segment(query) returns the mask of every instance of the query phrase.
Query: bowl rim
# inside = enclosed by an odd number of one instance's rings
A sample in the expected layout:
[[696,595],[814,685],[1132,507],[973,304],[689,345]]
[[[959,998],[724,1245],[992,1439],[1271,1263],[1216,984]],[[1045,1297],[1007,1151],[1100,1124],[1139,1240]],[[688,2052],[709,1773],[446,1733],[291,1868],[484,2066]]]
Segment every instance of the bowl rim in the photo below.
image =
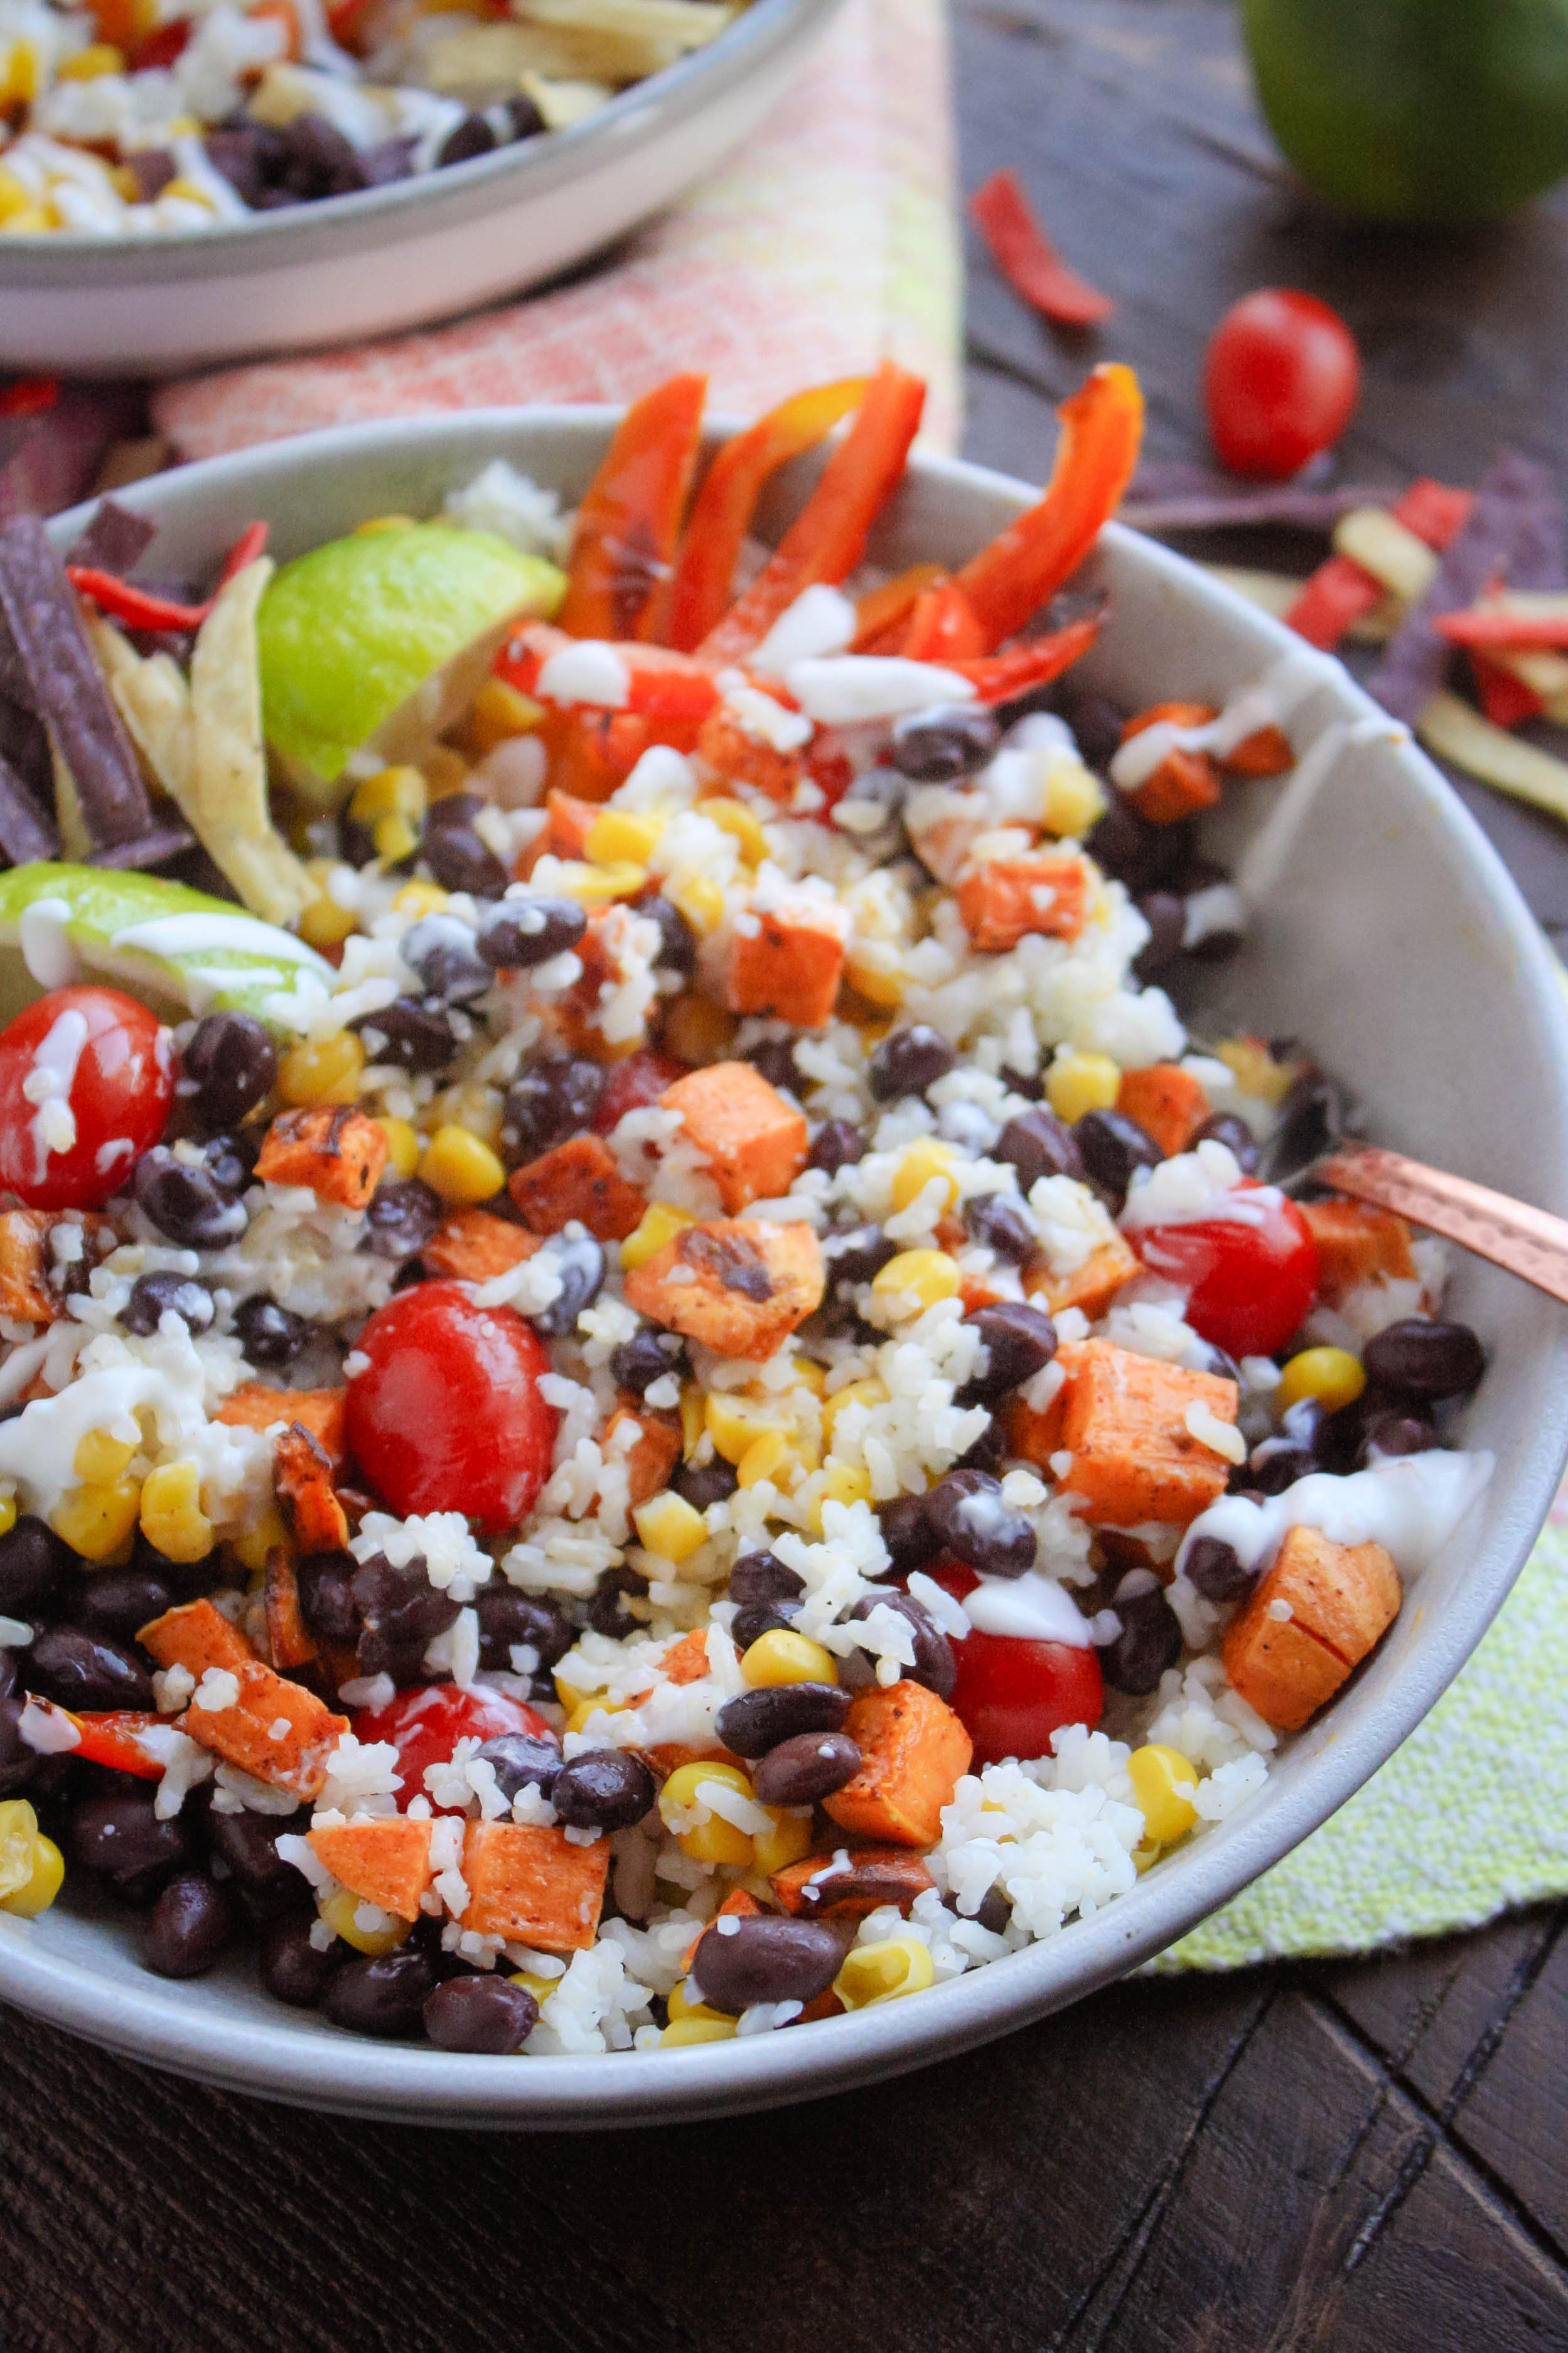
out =
[[[1318,1829],[1379,1767],[1435,1704],[1479,1641],[1527,1559],[1555,1492],[1568,1444],[1568,1330],[1543,1344],[1552,1371],[1510,1489],[1489,1501],[1489,1577],[1466,1578],[1447,1600],[1426,1655],[1409,1662],[1375,1713],[1341,1731],[1332,1722],[1310,1769],[1165,1864],[1099,1914],[921,1996],[805,2028],[673,2052],[536,2057],[521,2068],[403,2043],[375,2043],[336,2031],[305,2012],[276,2024],[184,2008],[178,1985],[104,1980],[89,1967],[30,1949],[29,1923],[0,1918],[0,1995],[34,2015],[121,2053],[227,2088],[354,2116],[502,2129],[598,2129],[720,2116],[808,2100],[956,2054],[1032,2021],[1115,1980],[1170,1945]],[[154,512],[173,484],[194,493],[260,460],[263,472],[288,471],[291,457],[324,460],[460,436],[568,428],[573,438],[606,436],[625,411],[617,406],[557,405],[477,410],[349,426],[202,461],[131,488],[123,502]],[[1495,850],[1451,786],[1407,737],[1391,748],[1462,847],[1507,933],[1517,982],[1568,1104],[1568,1008],[1552,952]],[[1292,634],[1185,559],[1120,524],[1110,524],[1105,543],[1184,603],[1215,619],[1245,620],[1264,658],[1296,647]],[[916,453],[912,471],[1024,508],[1039,495],[1029,484],[966,461]],[[1347,673],[1334,683],[1351,718],[1393,724]],[[93,501],[53,520],[56,540],[66,543],[91,511]],[[735,430],[733,419],[712,418],[710,439]]]
[[613,154],[623,161],[679,128],[822,30],[845,0],[752,0],[710,43],[621,91],[579,123],[412,178],[209,227],[129,237],[89,231],[54,231],[45,237],[0,239],[0,290],[64,292],[131,280],[151,286],[205,277],[250,274],[308,259],[325,247],[349,253],[452,227],[523,198],[536,203],[561,193]]

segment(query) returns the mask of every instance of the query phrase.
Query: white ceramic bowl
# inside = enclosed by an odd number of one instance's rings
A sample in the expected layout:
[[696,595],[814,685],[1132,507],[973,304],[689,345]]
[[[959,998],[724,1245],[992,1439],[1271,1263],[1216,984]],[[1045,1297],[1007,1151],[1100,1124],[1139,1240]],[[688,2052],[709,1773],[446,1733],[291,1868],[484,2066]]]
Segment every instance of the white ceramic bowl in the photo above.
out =
[[[1372,1665],[1291,1748],[1249,1810],[1163,1864],[1101,1915],[912,2000],[805,2028],[671,2053],[501,2061],[363,2041],[269,2001],[245,1957],[206,1980],[170,1985],[142,1968],[135,1926],[70,1894],[35,1924],[0,1915],[0,1996],[104,2046],[224,2085],[342,2111],[472,2126],[587,2127],[713,2115],[805,2098],[951,2055],[1079,1999],[1153,1955],[1277,1861],[1364,1782],[1432,1705],[1474,1648],[1524,1560],[1552,1498],[1568,1440],[1568,1326],[1559,1307],[1477,1261],[1458,1269],[1453,1306],[1484,1335],[1493,1360],[1464,1423],[1466,1441],[1494,1450],[1499,1465],[1483,1507],[1427,1571]],[[1361,1094],[1375,1136],[1558,1212],[1568,1210],[1568,1018],[1543,943],[1501,865],[1452,791],[1336,668],[1299,716],[1298,746],[1339,725],[1352,731],[1313,793],[1273,833],[1287,851],[1261,889],[1247,952],[1225,975],[1226,997],[1259,1033],[1298,1033]],[[244,522],[265,515],[284,557],[385,511],[424,512],[500,454],[572,498],[581,492],[614,422],[608,410],[540,409],[347,428],[195,466],[133,490],[126,501],[160,519],[156,566],[180,576],[213,566]],[[1218,702],[1296,641],[1177,557],[1124,530],[1108,530],[1091,569],[1110,593],[1110,617],[1091,672],[1127,704],[1173,697]],[[905,483],[872,549],[888,564],[966,556],[1032,498],[1023,486],[972,467],[928,460]],[[1230,797],[1239,828],[1254,832],[1282,788],[1242,785]],[[810,469],[799,469],[772,522],[785,516]],[[62,543],[80,526],[80,512],[55,526]]]
[[89,375],[162,375],[284,349],[299,353],[447,318],[545,280],[607,246],[703,176],[751,132],[791,82],[842,0],[756,0],[710,46],[618,96],[579,125],[413,179],[211,229],[125,240],[77,233],[0,239],[0,368],[47,369]]

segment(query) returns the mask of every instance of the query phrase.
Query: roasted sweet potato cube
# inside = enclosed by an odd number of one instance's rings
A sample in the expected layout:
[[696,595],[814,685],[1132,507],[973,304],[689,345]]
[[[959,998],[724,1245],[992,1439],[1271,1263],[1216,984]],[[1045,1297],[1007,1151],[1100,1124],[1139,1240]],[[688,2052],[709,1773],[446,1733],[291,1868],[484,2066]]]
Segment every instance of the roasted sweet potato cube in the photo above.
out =
[[285,1112],[271,1122],[254,1171],[258,1180],[310,1189],[321,1199],[355,1211],[365,1208],[385,1167],[390,1149],[385,1132],[376,1122],[349,1106],[322,1104]]
[[339,1551],[346,1546],[350,1533],[347,1517],[334,1492],[331,1462],[323,1446],[302,1423],[292,1423],[277,1442],[273,1464],[274,1486],[301,1551],[310,1553]]
[[579,798],[555,788],[547,795],[546,808],[548,822],[544,838],[550,853],[560,859],[576,861],[585,859],[588,835],[602,811],[599,804]]
[[1267,777],[1283,774],[1294,765],[1296,757],[1289,739],[1279,728],[1270,725],[1258,730],[1222,757],[1221,765],[1230,774],[1251,777]]
[[935,1883],[922,1859],[904,1845],[868,1845],[810,1856],[771,1876],[770,1884],[783,1909],[793,1915],[813,1917],[863,1917],[884,1905],[894,1905],[907,1917],[917,1897]]
[[208,1599],[203,1599],[171,1609],[138,1630],[136,1639],[164,1670],[178,1664],[186,1668],[198,1681],[209,1667],[237,1669],[254,1662],[256,1654],[247,1638]]
[[742,782],[762,790],[782,807],[788,804],[807,770],[804,754],[800,750],[782,751],[748,733],[721,703],[703,720],[697,740],[698,755],[727,786]]
[[[1142,784],[1129,790],[1128,797],[1146,821],[1158,824],[1173,823],[1215,804],[1222,796],[1222,783],[1216,762],[1206,753],[1177,748]],[[1128,720],[1121,733],[1123,744],[1155,723],[1169,723],[1183,729],[1205,726],[1217,715],[1213,707],[1193,703],[1169,702],[1155,705]]]
[[[1064,1383],[1044,1411],[1036,1411],[1017,1390],[1005,1399],[1001,1410],[1007,1455],[1048,1470],[1051,1456],[1062,1447],[1067,1391]],[[1058,1350],[1058,1362],[1067,1352]]]
[[806,1117],[748,1062],[725,1062],[692,1071],[666,1089],[659,1100],[662,1108],[681,1113],[687,1136],[709,1164],[726,1211],[732,1215],[757,1199],[776,1199],[785,1195],[805,1165],[809,1145]]
[[[728,1894],[719,1907],[715,1917],[761,1917],[764,1907],[744,1889],[735,1888]],[[689,1973],[698,1947],[709,1930],[706,1926],[691,1941],[683,1956],[682,1968]]]
[[1365,1282],[1380,1280],[1412,1280],[1417,1272],[1410,1247],[1410,1227],[1394,1212],[1349,1199],[1331,1198],[1300,1205],[1319,1251],[1319,1294],[1330,1306],[1337,1306],[1345,1295]]
[[346,1389],[342,1388],[319,1390],[279,1390],[258,1383],[245,1384],[225,1399],[212,1418],[221,1423],[263,1430],[297,1424],[307,1430],[321,1447],[336,1474],[346,1463]]
[[469,1208],[450,1211],[418,1254],[429,1274],[480,1284],[493,1280],[536,1253],[542,1245],[541,1237],[482,1208]]
[[1087,871],[1077,857],[1042,854],[1025,858],[987,860],[973,868],[958,881],[955,896],[960,916],[973,947],[984,953],[1013,950],[1026,934],[1037,934],[1073,941],[1081,936],[1086,916]]
[[783,1341],[822,1301],[826,1279],[817,1238],[806,1224],[736,1219],[688,1227],[626,1276],[625,1297],[639,1313],[708,1346],[723,1357],[760,1361],[773,1355]]
[[87,1274],[102,1255],[106,1221],[97,1215],[18,1208],[0,1213],[0,1316],[43,1324],[60,1319],[65,1312],[65,1289],[51,1281],[51,1254],[47,1236],[58,1226],[75,1226],[82,1231],[83,1257],[71,1266],[72,1288],[85,1290]]
[[1079,1308],[1090,1322],[1104,1314],[1119,1290],[1143,1272],[1142,1263],[1120,1234],[1114,1234],[1093,1250],[1089,1259],[1072,1273],[1056,1277],[1041,1263],[1028,1272],[1024,1285],[1030,1298],[1040,1302],[1052,1314],[1071,1307]]
[[1272,1565],[1226,1635],[1223,1660],[1233,1687],[1271,1725],[1283,1731],[1299,1730],[1343,1683],[1357,1662],[1370,1653],[1399,1611],[1402,1587],[1395,1563],[1384,1546],[1373,1541],[1350,1548],[1312,1529],[1298,1525],[1289,1531]]
[[239,1687],[237,1703],[222,1708],[203,1707],[199,1692],[180,1719],[180,1726],[200,1744],[259,1779],[309,1800],[318,1796],[325,1781],[328,1757],[341,1735],[349,1729],[348,1717],[331,1713],[312,1693],[253,1660],[234,1669]]
[[1150,1521],[1185,1525],[1225,1490],[1230,1465],[1187,1430],[1188,1408],[1199,1403],[1223,1422],[1235,1422],[1237,1405],[1237,1384],[1226,1378],[1172,1366],[1098,1340],[1082,1344],[1068,1382],[1060,1442],[1075,1458],[1065,1483],[1087,1521],[1129,1528]]
[[[679,1420],[663,1419],[648,1409],[617,1407],[605,1428],[601,1445],[606,1461],[623,1460],[627,1472],[629,1502],[634,1508],[665,1488],[683,1450]],[[622,1457],[617,1451],[617,1433],[630,1427],[637,1433],[629,1451]]]
[[846,959],[847,939],[836,910],[804,897],[770,909],[753,909],[741,914],[730,942],[724,976],[725,1003],[732,1013],[784,1018],[798,1028],[818,1028],[831,1018]]
[[667,1681],[678,1686],[702,1680],[710,1671],[707,1647],[707,1630],[698,1627],[682,1636],[666,1650],[658,1662]]
[[531,1231],[540,1236],[555,1234],[575,1219],[601,1241],[625,1240],[638,1225],[647,1205],[642,1193],[622,1176],[609,1146],[598,1136],[576,1136],[516,1171],[508,1181],[511,1197]]
[[920,1848],[934,1845],[941,1833],[941,1810],[951,1803],[958,1778],[967,1771],[973,1749],[970,1736],[953,1711],[926,1686],[904,1680],[888,1688],[868,1688],[853,1703],[844,1729],[861,1749],[862,1764],[855,1777],[824,1801],[824,1810],[846,1830],[858,1836]]
[[1162,1063],[1123,1072],[1116,1103],[1117,1111],[1135,1121],[1156,1142],[1166,1157],[1184,1152],[1194,1133],[1210,1115],[1209,1099],[1200,1081],[1176,1064]]
[[399,1918],[413,1920],[419,1915],[420,1899],[431,1879],[429,1852],[432,1823],[399,1816],[314,1828],[306,1834],[320,1861],[354,1895]]
[[562,1828],[495,1821],[470,1821],[465,1838],[461,1873],[471,1893],[461,1925],[480,1933],[518,1939],[544,1950],[559,1953],[587,1949],[595,1941],[605,1895],[610,1856],[610,1841],[602,1837],[587,1846],[572,1843]]
[[270,1548],[267,1554],[263,1590],[268,1644],[273,1666],[286,1671],[310,1662],[319,1656],[318,1645],[303,1621],[297,1575],[289,1553],[280,1546]]

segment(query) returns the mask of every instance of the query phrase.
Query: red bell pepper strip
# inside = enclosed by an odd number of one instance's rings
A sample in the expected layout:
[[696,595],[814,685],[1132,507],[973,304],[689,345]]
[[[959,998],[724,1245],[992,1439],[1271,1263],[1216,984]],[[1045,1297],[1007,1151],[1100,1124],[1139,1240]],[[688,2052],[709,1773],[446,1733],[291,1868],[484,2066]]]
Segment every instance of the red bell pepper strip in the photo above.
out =
[[1522,680],[1477,651],[1471,650],[1470,665],[1484,715],[1492,724],[1510,731],[1525,721],[1542,716],[1546,709],[1544,698]]
[[947,578],[947,568],[937,562],[915,565],[877,588],[867,592],[857,603],[857,632],[850,649],[857,653],[897,652],[903,627],[921,592]]
[[1130,367],[1115,363],[1100,365],[1058,412],[1062,427],[1049,484],[1041,501],[1012,524],[956,575],[957,585],[970,599],[988,648],[994,649],[1020,628],[1079,566],[1105,522],[1113,514],[1136,463],[1142,431],[1143,402],[1137,377]]
[[922,381],[891,363],[884,363],[871,380],[847,436],[828,459],[815,491],[757,579],[703,639],[697,650],[702,660],[716,669],[742,661],[805,588],[819,583],[838,584],[859,563],[869,527],[900,480],[921,418],[926,391]]
[[[1382,583],[1351,559],[1336,554],[1316,569],[1284,616],[1285,624],[1320,649],[1333,650],[1353,625],[1375,608],[1386,592]],[[1393,517],[1438,554],[1444,552],[1465,522],[1474,503],[1474,493],[1420,477],[1391,509]]]
[[1056,251],[1041,227],[1017,175],[1008,168],[996,171],[970,197],[967,208],[1002,276],[1021,299],[1054,322],[1077,326],[1094,325],[1111,316],[1117,304],[1072,270]]
[[161,1779],[164,1767],[152,1757],[139,1741],[140,1733],[169,1721],[153,1714],[129,1711],[82,1713],[71,1712],[81,1735],[79,1746],[70,1753],[77,1757],[149,1779]]
[[946,664],[984,655],[987,649],[979,623],[963,591],[950,580],[923,590],[912,608],[896,650],[905,658],[940,664]]
[[110,573],[91,566],[68,565],[66,575],[78,592],[90,597],[107,616],[132,630],[160,632],[187,632],[198,629],[211,608],[210,602],[190,607],[149,593]]
[[574,638],[648,640],[653,635],[654,607],[666,602],[657,592],[668,587],[679,530],[697,457],[707,378],[700,374],[673,376],[628,408],[579,509],[573,543],[566,596],[558,617],[562,628]]
[[1451,643],[1471,648],[1494,648],[1510,650],[1568,649],[1568,610],[1559,613],[1521,615],[1501,608],[1477,610],[1459,610],[1434,617],[1434,627]]
[[54,406],[58,396],[59,384],[56,377],[32,377],[18,380],[0,389],[0,417],[21,418],[43,413]]
[[1090,649],[1100,630],[1100,615],[1085,616],[1046,636],[988,657],[948,661],[943,666],[970,681],[979,701],[989,705],[1010,702],[1057,677]]
[[269,524],[259,520],[251,523],[234,544],[225,561],[219,578],[220,589],[265,554],[269,535]]
[[697,647],[719,621],[731,602],[735,565],[763,488],[780,467],[817,445],[864,397],[868,379],[852,378],[814,388],[790,398],[724,446],[714,459],[693,503],[682,541],[670,596],[667,640],[673,648],[689,651]]
[[[721,700],[713,673],[689,655],[667,648],[612,642],[611,649],[626,668],[630,681],[627,701],[617,709],[656,722],[701,722]],[[538,697],[540,674],[551,656],[577,642],[558,628],[542,623],[530,625],[503,648],[494,665],[496,674],[527,696]]]

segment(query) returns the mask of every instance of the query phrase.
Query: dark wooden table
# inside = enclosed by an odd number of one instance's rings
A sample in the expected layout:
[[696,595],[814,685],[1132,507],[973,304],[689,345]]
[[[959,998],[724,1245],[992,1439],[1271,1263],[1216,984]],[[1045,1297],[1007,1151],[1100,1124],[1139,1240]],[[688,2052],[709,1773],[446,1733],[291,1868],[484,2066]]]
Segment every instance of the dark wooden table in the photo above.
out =
[[[11,2014],[0,2015],[0,2339],[5,2353],[1518,2353],[1568,2346],[1568,1955],[1563,1906],[1397,1957],[1123,1987],[987,2051],[878,2090],[741,2122],[605,2137],[466,2136],[342,2124],[216,2094],[116,2063]],[[962,0],[956,30],[965,182],[1006,161],[1021,168],[1065,250],[1123,303],[1103,347],[1137,362],[1150,395],[1153,452],[1201,457],[1194,390],[1205,334],[1234,294],[1258,282],[1302,283],[1340,303],[1368,359],[1367,395],[1345,456],[1357,479],[1400,480],[1417,468],[1470,482],[1502,437],[1563,465],[1568,454],[1563,320],[1568,202],[1473,238],[1385,237],[1329,225],[1302,206],[1251,113],[1227,10],[1212,0]],[[1100,348],[1041,329],[971,256],[970,452],[1032,477],[1048,462],[1050,408]],[[1543,920],[1568,931],[1568,851],[1548,821],[1466,788]]]

